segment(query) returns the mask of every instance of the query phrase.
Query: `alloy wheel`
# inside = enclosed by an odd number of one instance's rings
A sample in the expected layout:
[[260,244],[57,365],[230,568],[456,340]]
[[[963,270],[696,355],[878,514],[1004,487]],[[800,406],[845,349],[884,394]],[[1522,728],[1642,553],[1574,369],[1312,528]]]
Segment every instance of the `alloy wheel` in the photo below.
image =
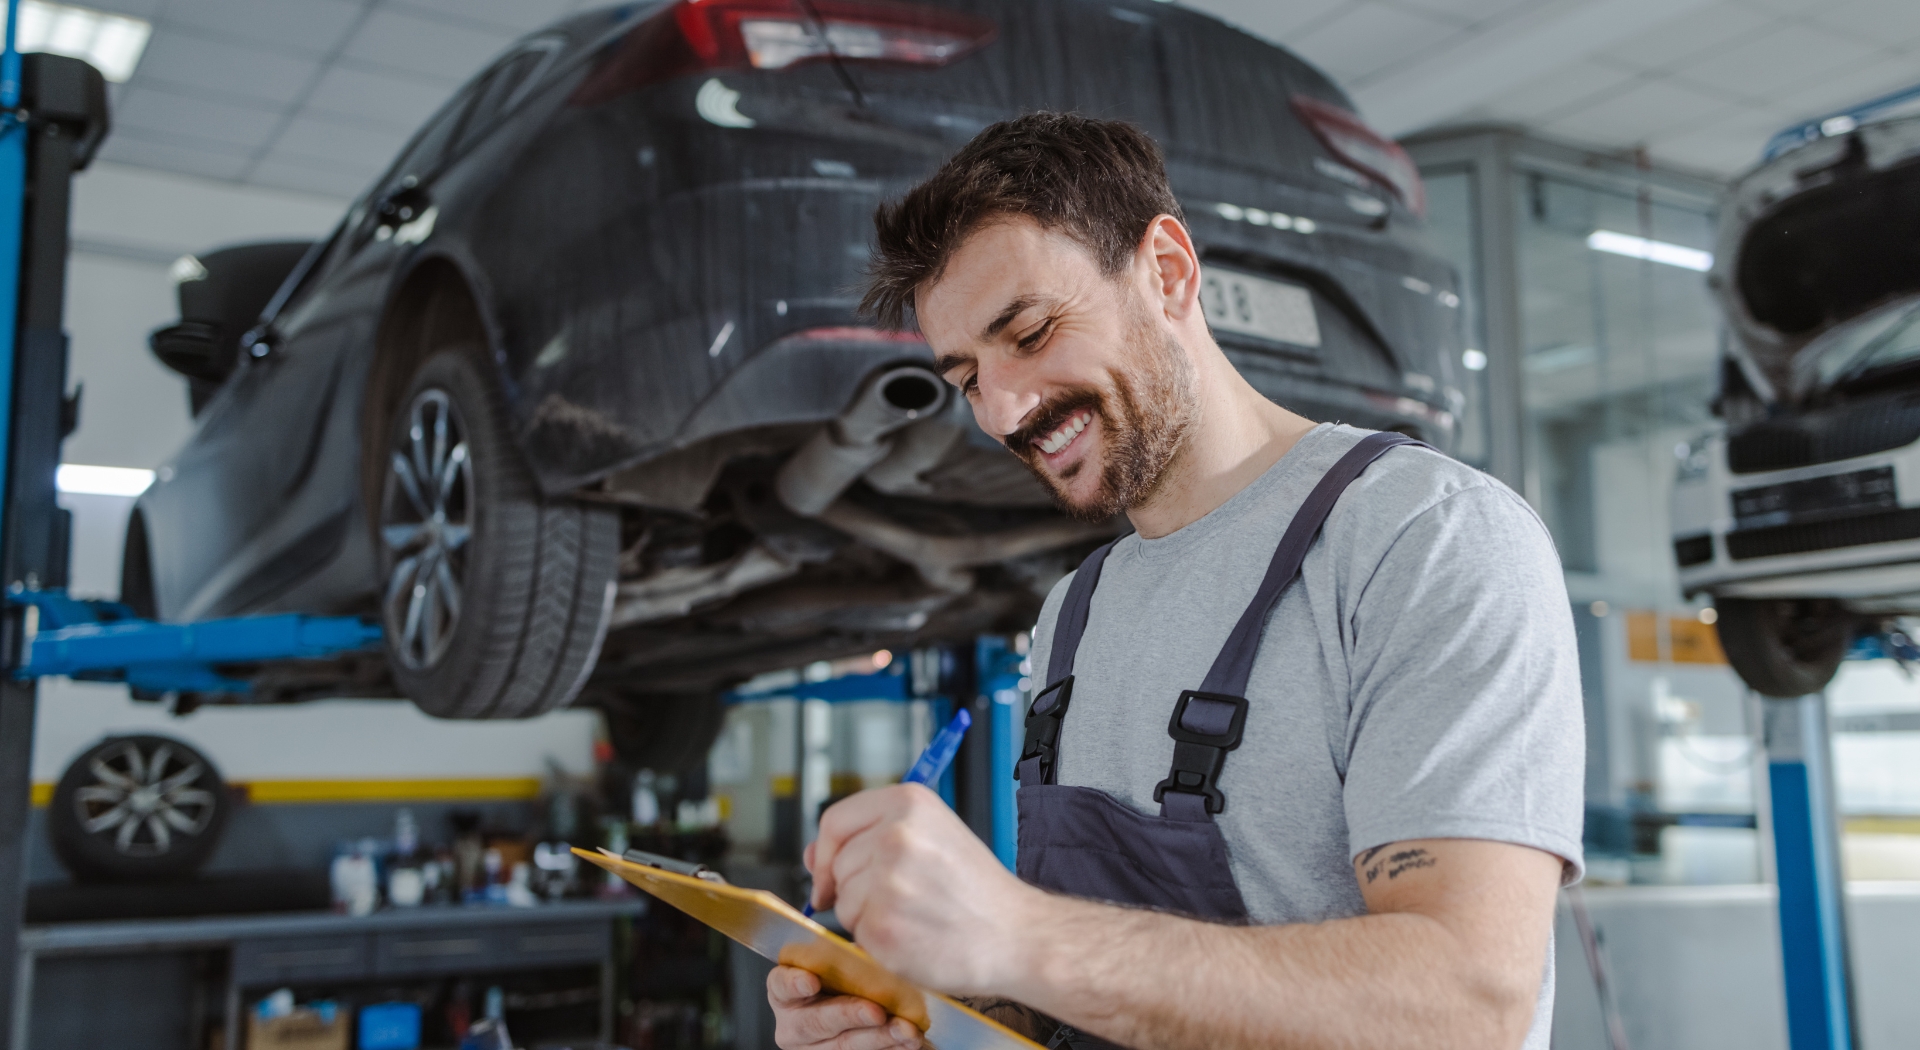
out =
[[472,533],[473,497],[472,466],[465,425],[449,393],[436,387],[421,391],[407,407],[406,428],[395,435],[382,503],[381,536],[390,567],[383,602],[383,616],[394,654],[410,669],[424,670],[437,664],[451,645],[459,621],[465,590],[466,547]]
[[89,765],[92,781],[74,791],[74,806],[83,832],[111,843],[116,852],[125,856],[146,858],[161,857],[175,849],[177,836],[198,836],[205,832],[216,811],[217,797],[201,784],[210,779],[208,767],[190,753],[185,753],[164,742],[156,742],[144,751],[139,741],[128,740],[97,755]]

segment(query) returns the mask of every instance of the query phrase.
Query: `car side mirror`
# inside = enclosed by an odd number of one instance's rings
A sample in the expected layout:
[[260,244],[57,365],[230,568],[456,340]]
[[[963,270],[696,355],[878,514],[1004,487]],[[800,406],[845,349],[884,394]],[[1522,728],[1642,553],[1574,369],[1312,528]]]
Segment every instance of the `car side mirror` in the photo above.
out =
[[232,371],[235,363],[229,341],[223,340],[218,325],[194,321],[183,321],[174,325],[155,330],[149,337],[150,350],[163,365],[187,378],[207,381],[217,384],[223,382]]

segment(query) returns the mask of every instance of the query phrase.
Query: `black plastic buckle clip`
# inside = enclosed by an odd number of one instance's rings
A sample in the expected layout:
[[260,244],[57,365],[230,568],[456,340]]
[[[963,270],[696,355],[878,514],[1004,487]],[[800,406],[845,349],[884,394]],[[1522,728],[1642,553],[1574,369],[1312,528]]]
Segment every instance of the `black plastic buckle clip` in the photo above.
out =
[[1074,678],[1070,675],[1041,691],[1032,701],[1024,721],[1025,732],[1020,760],[1015,769],[1015,779],[1021,779],[1019,768],[1032,760],[1039,759],[1042,783],[1051,783],[1056,758],[1061,724],[1070,702]]
[[[1204,796],[1206,810],[1214,815],[1225,810],[1225,798],[1216,785],[1227,753],[1240,745],[1249,705],[1245,698],[1188,690],[1181,694],[1169,723],[1168,734],[1176,743],[1170,774],[1154,788],[1153,799],[1159,803],[1168,790]],[[1220,727],[1221,712],[1217,705],[1232,705],[1224,727]],[[1196,699],[1202,702],[1189,719],[1190,708]],[[1219,727],[1219,732],[1206,732]]]

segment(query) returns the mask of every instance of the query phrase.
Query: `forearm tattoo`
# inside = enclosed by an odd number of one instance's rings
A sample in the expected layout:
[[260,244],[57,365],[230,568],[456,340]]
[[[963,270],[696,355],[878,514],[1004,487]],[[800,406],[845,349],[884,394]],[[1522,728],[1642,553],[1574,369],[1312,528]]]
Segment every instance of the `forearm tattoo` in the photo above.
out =
[[1356,866],[1363,870],[1365,884],[1371,885],[1383,874],[1391,881],[1407,871],[1436,866],[1438,861],[1425,848],[1417,848],[1389,851],[1393,846],[1381,846],[1365,850],[1359,858]]

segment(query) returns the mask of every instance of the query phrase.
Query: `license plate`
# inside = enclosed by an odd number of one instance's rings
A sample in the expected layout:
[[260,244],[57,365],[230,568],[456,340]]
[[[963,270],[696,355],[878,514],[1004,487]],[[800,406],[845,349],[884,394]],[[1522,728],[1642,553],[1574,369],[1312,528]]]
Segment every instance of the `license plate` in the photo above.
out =
[[1306,348],[1320,348],[1321,336],[1311,292],[1298,285],[1215,267],[1204,271],[1201,298],[1207,320],[1215,330]]
[[1731,493],[1736,529],[1762,528],[1790,523],[1844,517],[1872,511],[1897,508],[1898,504],[1893,468],[1886,466],[1737,491]]

